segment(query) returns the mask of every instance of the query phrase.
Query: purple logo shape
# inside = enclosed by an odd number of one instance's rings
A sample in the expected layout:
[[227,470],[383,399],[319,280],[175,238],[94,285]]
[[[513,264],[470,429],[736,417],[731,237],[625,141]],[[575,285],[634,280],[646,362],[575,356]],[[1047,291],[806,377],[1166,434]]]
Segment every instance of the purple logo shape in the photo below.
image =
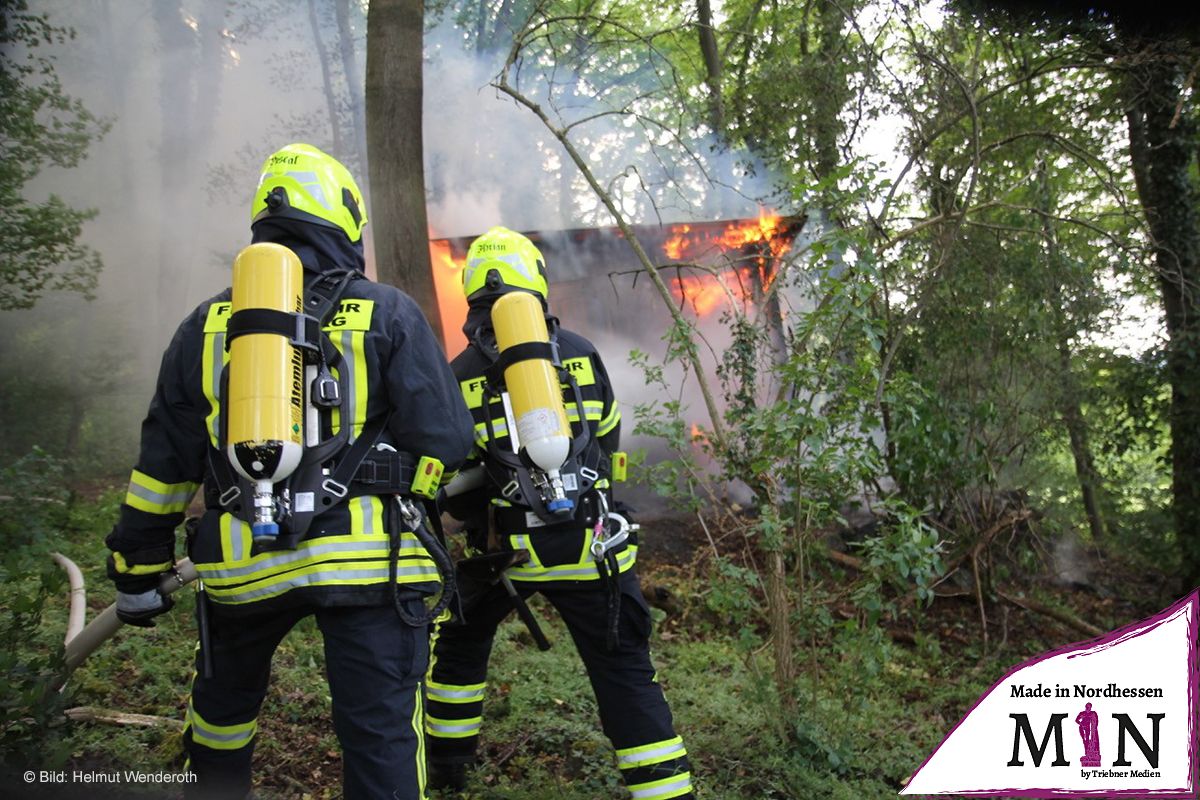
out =
[[1096,711],[1092,710],[1092,703],[1087,703],[1085,709],[1076,716],[1075,721],[1079,728],[1079,732],[1084,748],[1084,754],[1080,761],[1080,765],[1084,767],[1101,767],[1101,758],[1098,731],[1099,716]]

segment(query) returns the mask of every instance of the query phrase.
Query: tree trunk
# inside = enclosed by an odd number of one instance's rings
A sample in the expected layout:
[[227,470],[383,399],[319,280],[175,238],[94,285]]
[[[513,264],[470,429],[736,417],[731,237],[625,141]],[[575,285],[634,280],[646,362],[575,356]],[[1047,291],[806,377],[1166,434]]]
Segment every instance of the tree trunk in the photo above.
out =
[[361,82],[362,77],[357,67],[353,29],[351,25],[350,10],[351,0],[336,0],[335,7],[339,38],[339,50],[347,92],[353,132],[353,140],[349,150],[354,153],[357,164],[357,174],[364,174],[366,166],[366,129],[362,88]]
[[1080,487],[1080,497],[1093,542],[1098,545],[1106,541],[1106,529],[1098,498],[1099,482],[1090,448],[1089,438],[1079,399],[1078,387],[1071,370],[1071,351],[1065,341],[1060,341],[1058,347],[1060,372],[1064,382],[1061,410],[1063,423],[1067,431],[1077,479]]
[[[176,196],[181,187],[194,185],[188,173],[191,160],[178,158],[177,149],[181,143],[189,142],[193,119],[193,75],[196,63],[197,46],[195,33],[182,19],[178,0],[156,0],[153,14],[160,47],[159,83],[161,119],[161,144],[159,155],[161,198]],[[176,237],[162,236],[158,242],[155,300],[152,306],[159,341],[168,336],[181,315],[183,304],[183,288],[192,269],[194,254],[190,246],[182,246]]]
[[422,85],[424,0],[373,0],[368,11],[366,83],[365,87],[368,160],[372,200],[370,214],[374,233],[378,281],[398,286],[412,296],[424,312],[438,339],[444,341],[430,261],[423,163],[422,118]]
[[1200,266],[1200,220],[1198,216],[1198,195],[1191,173],[1197,166],[1197,134],[1192,99],[1182,91],[1183,80],[1195,54],[1164,41],[1153,43],[1131,37],[1124,42],[1125,72],[1123,80],[1134,179],[1149,227],[1168,334],[1167,367],[1172,393],[1170,416],[1173,474],[1173,515],[1185,590],[1200,584],[1200,363]]
[[341,126],[341,116],[336,91],[333,84],[329,55],[323,38],[315,0],[308,0],[308,17],[322,77],[322,84],[332,136],[332,149],[337,159],[347,159],[347,150],[343,141]]
[[1103,544],[1106,538],[1104,521],[1097,497],[1101,488],[1089,443],[1089,438],[1080,400],[1081,390],[1072,368],[1071,325],[1059,277],[1066,274],[1056,231],[1052,219],[1057,203],[1052,194],[1046,163],[1043,159],[1038,164],[1038,202],[1042,223],[1042,236],[1045,246],[1050,278],[1050,305],[1054,320],[1061,392],[1060,405],[1063,423],[1067,431],[1084,510],[1093,541],[1097,545]]
[[820,79],[813,98],[812,132],[814,151],[814,173],[818,180],[827,180],[840,166],[838,140],[842,132],[841,114],[847,95],[847,80],[845,60],[846,49],[842,32],[845,21],[841,5],[831,0],[822,0],[818,3],[819,23],[819,51],[812,56],[819,64],[818,73]]
[[777,544],[768,549],[767,583],[768,625],[773,644],[775,682],[779,698],[786,708],[794,706],[794,696],[792,686],[795,676],[793,631],[791,621],[791,605],[788,592],[786,567],[781,547]]
[[723,60],[719,49],[713,24],[710,0],[697,0],[698,30],[700,49],[704,61],[706,72],[705,80],[709,93],[709,113],[714,135],[723,141],[725,136],[725,116],[722,91]]

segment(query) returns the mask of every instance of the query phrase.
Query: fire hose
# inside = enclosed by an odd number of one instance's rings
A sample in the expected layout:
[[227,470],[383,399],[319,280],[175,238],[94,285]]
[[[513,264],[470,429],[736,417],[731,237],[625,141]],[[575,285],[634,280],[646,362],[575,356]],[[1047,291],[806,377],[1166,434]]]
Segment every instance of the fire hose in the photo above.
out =
[[[69,559],[58,553],[53,553],[52,558],[67,571],[70,585],[70,607],[67,631],[65,638],[65,659],[67,675],[71,673],[101,645],[115,634],[124,623],[117,617],[115,603],[111,605],[85,626],[86,600],[83,578],[79,568]],[[163,578],[158,588],[163,596],[172,594],[196,579],[198,574],[189,558],[182,558]]]
[[[68,623],[65,638],[65,654],[66,676],[70,674],[106,641],[112,637],[124,624],[116,615],[116,604],[111,604],[86,626],[86,594],[82,572],[72,560],[59,553],[53,553],[51,558],[67,572],[70,594]],[[185,557],[177,562],[171,570],[165,574],[158,588],[161,594],[170,595],[197,579],[198,574],[190,559]],[[446,494],[450,496],[475,488],[483,483],[484,469],[478,467],[463,473],[446,487]]]

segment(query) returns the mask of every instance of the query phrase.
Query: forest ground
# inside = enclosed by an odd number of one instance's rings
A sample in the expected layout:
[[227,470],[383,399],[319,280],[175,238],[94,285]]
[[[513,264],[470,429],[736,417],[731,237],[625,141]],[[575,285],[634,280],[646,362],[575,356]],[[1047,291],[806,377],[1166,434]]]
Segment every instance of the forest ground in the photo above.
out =
[[[1039,652],[1087,637],[1055,620],[1008,604],[986,603],[990,634],[985,648],[978,605],[972,593],[937,599],[930,607],[891,623],[866,627],[852,606],[830,606],[835,623],[826,637],[802,643],[794,707],[780,702],[771,679],[770,646],[714,608],[708,540],[694,523],[668,516],[644,522],[639,569],[656,622],[652,644],[655,663],[689,753],[700,796],[712,800],[765,800],[769,798],[893,798],[904,781],[983,691],[1012,667]],[[592,800],[625,797],[610,746],[600,731],[594,699],[569,637],[548,604],[535,597],[532,606],[555,646],[540,653],[519,622],[511,617],[500,628],[491,664],[481,763],[464,800]],[[182,592],[177,607],[152,630],[124,629],[79,669],[71,679],[68,704],[163,717],[162,726],[140,727],[65,721],[48,741],[60,740],[60,769],[174,771],[181,769],[178,723],[186,707],[195,637],[192,592]],[[293,630],[276,653],[271,689],[261,716],[255,760],[255,789],[261,798],[340,796],[340,755],[332,729],[320,636],[311,617]],[[1107,630],[1147,617],[1174,599],[1160,577],[1110,561],[1094,563],[1089,583],[1071,588],[1031,575],[1027,584],[1041,602],[1067,610]],[[103,537],[115,516],[119,492],[111,489],[75,502],[66,532],[29,545],[31,559],[58,548],[85,569],[90,617],[111,602],[112,593],[103,571]],[[49,769],[53,747],[39,752],[6,752],[9,774],[0,778],[6,797],[73,797],[69,787],[28,787],[17,776],[25,769]],[[67,614],[66,589],[50,598],[33,647],[47,650],[63,636]],[[173,797],[175,793],[126,787],[110,795],[89,786],[86,797]],[[21,592],[21,577],[10,575],[0,588],[0,608],[6,609]],[[834,583],[845,577],[831,564],[826,579]]]

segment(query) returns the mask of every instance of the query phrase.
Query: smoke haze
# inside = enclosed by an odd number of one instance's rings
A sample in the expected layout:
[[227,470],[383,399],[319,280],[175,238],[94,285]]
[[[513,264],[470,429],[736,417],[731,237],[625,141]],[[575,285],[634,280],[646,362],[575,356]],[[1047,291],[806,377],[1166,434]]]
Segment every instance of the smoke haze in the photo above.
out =
[[[353,118],[361,109],[365,63],[365,7],[350,3],[349,28],[339,27],[331,0],[235,2],[156,0],[31,0],[31,10],[77,31],[68,45],[47,45],[65,90],[113,125],[76,170],[47,170],[26,188],[31,200],[57,194],[73,206],[97,208],[99,216],[85,227],[84,241],[102,253],[105,267],[94,303],[66,294],[47,298],[31,311],[7,312],[0,320],[6,343],[0,356],[11,362],[23,358],[16,345],[36,330],[45,359],[65,363],[63,381],[88,386],[89,418],[109,421],[90,432],[95,440],[118,441],[119,463],[133,461],[137,421],[144,413],[162,350],[177,323],[198,303],[227,286],[233,255],[248,242],[248,206],[262,158],[288,141],[309,141],[346,162],[368,193],[385,189],[366,186],[365,149]],[[509,49],[504,36],[494,34],[490,47],[468,46],[469,35],[456,25],[453,7],[427,32],[424,117],[429,218],[433,236],[471,236],[497,224],[528,232],[612,225],[554,139],[533,115],[489,86]],[[770,190],[770,182],[702,139],[690,142],[696,162],[664,162],[647,148],[642,132],[616,116],[602,116],[579,130],[581,146],[603,185],[612,186],[621,206],[640,224],[754,216]],[[644,379],[625,359],[633,347],[661,356],[663,329],[648,329],[636,317],[602,331],[590,330],[586,317],[563,323],[598,340],[622,398],[628,432]],[[526,70],[519,87],[550,107],[568,108],[568,121],[605,111],[587,102],[587,86],[562,70],[549,77]],[[634,283],[628,278],[595,302],[609,304],[610,319],[644,304],[626,301]],[[552,262],[549,275],[574,275],[581,266]],[[641,280],[635,292],[650,292],[649,281]],[[705,181],[699,162],[719,185]]]

